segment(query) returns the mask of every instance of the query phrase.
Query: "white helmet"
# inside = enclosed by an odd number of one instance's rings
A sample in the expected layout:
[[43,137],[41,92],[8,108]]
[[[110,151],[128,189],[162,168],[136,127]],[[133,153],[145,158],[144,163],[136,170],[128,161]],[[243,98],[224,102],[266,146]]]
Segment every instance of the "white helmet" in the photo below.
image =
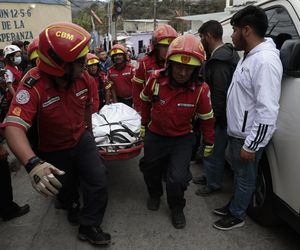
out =
[[14,45],[10,45],[6,46],[3,50],[4,56],[6,58],[7,56],[16,52],[20,52],[21,50],[18,46]]

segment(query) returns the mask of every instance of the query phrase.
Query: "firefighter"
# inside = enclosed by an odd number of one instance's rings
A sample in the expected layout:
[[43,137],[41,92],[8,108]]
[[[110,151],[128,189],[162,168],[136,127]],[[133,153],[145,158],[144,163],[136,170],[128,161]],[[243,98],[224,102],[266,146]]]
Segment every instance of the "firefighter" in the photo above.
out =
[[192,35],[186,35],[176,38],[169,47],[166,58],[166,68],[154,72],[150,77],[140,96],[142,100],[142,108],[141,113],[142,119],[141,136],[145,136],[145,128],[149,129],[148,130],[144,139],[144,158],[140,163],[140,167],[148,190],[149,196],[146,207],[150,210],[159,210],[160,198],[163,194],[162,177],[166,172],[166,184],[167,200],[171,213],[172,223],[175,228],[179,229],[185,227],[186,222],[183,210],[185,206],[184,192],[187,188],[189,179],[189,164],[195,139],[193,133],[192,118],[200,118],[200,128],[204,136],[205,146],[205,156],[209,156],[212,152],[214,140],[214,120],[210,97],[210,93],[208,85],[199,79],[199,70],[205,58],[204,49],[198,40]]
[[104,86],[105,78],[105,74],[102,70],[101,72],[100,69],[99,58],[95,55],[91,53],[88,53],[87,56],[86,61],[88,73],[90,74],[95,81],[94,88],[95,88],[94,103],[93,107],[94,106],[93,110],[96,112],[100,110],[105,104],[105,93]]
[[36,67],[37,63],[38,53],[39,37],[35,37],[32,42],[28,45],[27,52],[27,58],[28,64],[26,68],[23,73],[24,76],[31,68]]
[[38,49],[39,41],[39,37],[36,37],[28,46],[27,50],[28,60],[31,66],[31,67],[35,67],[37,65],[36,61],[38,57]]
[[[107,204],[106,170],[98,151],[91,130],[91,110],[92,102],[90,82],[91,78],[85,70],[86,55],[89,50],[88,46],[91,38],[90,34],[78,25],[62,22],[64,23],[55,23],[45,28],[39,35],[39,46],[38,50],[39,58],[37,67],[31,69],[23,79],[12,102],[7,116],[4,121],[6,139],[11,149],[25,167],[30,177],[33,187],[41,194],[46,197],[51,197],[55,196],[68,212],[69,221],[73,223],[80,223],[78,237],[82,240],[87,240],[95,244],[106,244],[110,242],[110,235],[102,231],[100,227]],[[38,141],[31,146],[25,132],[35,127],[38,134]],[[83,206],[80,212],[78,189],[78,180],[83,194]]]
[[[126,48],[119,44],[115,44],[112,48],[110,52],[110,56],[113,62],[113,66],[109,68],[107,76],[107,82],[105,90],[109,90],[106,94],[106,103],[110,103],[110,98],[112,98],[112,102],[121,102],[131,107],[133,102],[132,99],[132,84],[131,80],[135,73],[135,69],[127,60],[127,55]],[[110,95],[110,91],[111,91],[111,97]]]
[[151,73],[155,70],[161,69],[164,67],[167,50],[170,44],[177,36],[176,30],[169,25],[165,24],[159,26],[153,33],[152,42],[151,46],[152,48],[151,52],[146,55],[146,56],[139,61],[139,66],[136,71],[136,73],[132,80],[133,86],[133,97],[134,107],[138,113],[141,111],[141,103],[140,94],[148,79]]
[[21,50],[18,46],[14,45],[9,45],[4,48],[5,66],[6,71],[5,76],[7,87],[9,91],[7,96],[7,100],[10,102],[12,98],[15,94],[16,89],[17,89],[22,76],[22,71],[19,70],[18,65],[20,65],[21,61],[22,61]]

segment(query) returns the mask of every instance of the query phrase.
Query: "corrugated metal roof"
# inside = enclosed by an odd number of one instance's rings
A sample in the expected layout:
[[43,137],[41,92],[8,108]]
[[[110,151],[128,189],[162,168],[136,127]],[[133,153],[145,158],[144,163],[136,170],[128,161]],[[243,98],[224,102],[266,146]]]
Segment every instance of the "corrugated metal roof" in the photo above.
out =
[[[128,22],[133,22],[148,23],[153,23],[154,21],[154,19],[138,19],[130,20],[128,19],[123,21]],[[166,20],[158,19],[156,21],[157,23],[162,22],[167,22],[170,20]]]
[[210,20],[219,20],[224,18],[230,15],[229,13],[225,12],[218,12],[214,13],[210,13],[206,14],[194,15],[189,16],[175,17],[178,19],[189,21],[200,21],[204,22]]
[[67,0],[0,0],[0,3],[35,3],[52,4],[65,5],[67,4]]

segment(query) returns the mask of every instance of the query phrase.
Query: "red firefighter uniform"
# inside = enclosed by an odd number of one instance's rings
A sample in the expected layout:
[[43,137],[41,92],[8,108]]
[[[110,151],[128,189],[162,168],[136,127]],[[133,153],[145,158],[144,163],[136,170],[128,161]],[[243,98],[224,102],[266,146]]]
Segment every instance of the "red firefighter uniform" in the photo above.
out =
[[159,135],[173,137],[185,135],[193,132],[192,121],[193,117],[201,119],[200,125],[204,136],[205,143],[210,144],[214,143],[213,123],[214,121],[210,98],[210,93],[208,85],[205,83],[197,84],[193,82],[189,83],[188,87],[179,89],[169,86],[170,77],[165,76],[165,70],[160,70],[152,74],[147,85],[141,93],[142,105],[142,124],[149,124],[148,127],[149,131]]
[[[141,137],[145,134],[144,143],[144,156],[140,162],[140,168],[143,174],[149,195],[147,206],[149,210],[158,210],[163,190],[162,179],[165,175],[167,199],[168,205],[171,211],[172,225],[178,229],[184,227],[186,223],[183,211],[186,201],[184,197],[184,193],[187,188],[191,175],[189,169],[189,165],[192,153],[192,149],[195,142],[195,136],[193,132],[192,119],[200,118],[200,126],[203,133],[205,145],[207,151],[213,147],[214,139],[214,124],[213,111],[211,106],[210,93],[208,85],[199,79],[199,71],[204,59],[204,51],[199,41],[192,35],[185,35],[175,39],[169,46],[166,58],[166,68],[164,69],[155,71],[150,77],[145,87],[140,94],[142,101],[142,109],[141,114],[142,118]],[[149,127],[146,135],[144,126]]]
[[38,119],[37,126],[39,137],[44,139],[39,141],[38,150],[41,152],[49,152],[61,150],[74,147],[86,129],[86,125],[83,118],[87,107],[92,102],[91,89],[91,78],[87,72],[84,73],[84,78],[76,81],[71,87],[67,89],[59,88],[43,73],[37,68],[32,68],[23,79],[20,86],[17,91],[16,96],[13,100],[7,115],[4,121],[4,126],[13,126],[18,127],[26,131],[31,127],[34,119]]
[[[97,85],[98,95],[98,110],[102,108],[105,104],[105,92],[104,87],[106,80],[106,76],[104,72],[102,71],[101,71],[95,76],[93,76],[91,77],[95,79]],[[96,107],[96,104],[93,104],[93,106],[95,105]]]
[[104,71],[100,71],[99,61],[100,62],[99,58],[95,55],[90,53],[88,53],[86,57],[87,70],[92,78],[95,80],[95,84],[93,84],[93,112],[96,112],[100,110],[105,104],[105,98],[104,87],[105,75]]
[[158,51],[158,45],[163,45],[167,46],[177,37],[177,33],[175,29],[174,29],[169,25],[165,24],[161,25],[154,31],[152,41],[152,51],[147,55],[139,61],[139,66],[137,70],[135,75],[132,80],[133,84],[133,93],[132,91],[134,105],[135,109],[139,112],[141,111],[141,103],[140,94],[149,78],[150,74],[156,70],[164,68],[164,61],[159,61],[157,57]]
[[154,53],[150,53],[152,54],[147,55],[142,59],[140,60],[139,65],[139,66],[136,71],[135,75],[132,80],[133,85],[132,86],[132,93],[134,104],[135,109],[139,112],[141,111],[141,103],[140,94],[144,87],[151,73],[155,72],[154,71],[162,68],[161,66],[157,64],[156,59],[156,57]]
[[91,90],[93,101],[92,109],[92,113],[98,112],[99,111],[99,107],[100,103],[98,92],[99,94],[98,83],[96,78],[91,76],[90,78],[91,80]]
[[107,89],[114,88],[116,92],[116,96],[123,99],[128,99],[132,98],[132,84],[131,80],[135,74],[135,70],[134,66],[128,63],[127,62],[125,66],[122,70],[118,70],[115,66],[110,67],[108,71],[106,85],[105,89]]

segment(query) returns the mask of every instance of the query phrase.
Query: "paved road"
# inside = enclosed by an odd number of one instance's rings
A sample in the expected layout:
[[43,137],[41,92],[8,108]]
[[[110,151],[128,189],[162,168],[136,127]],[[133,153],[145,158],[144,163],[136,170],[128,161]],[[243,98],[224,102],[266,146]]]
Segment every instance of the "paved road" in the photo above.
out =
[[[293,250],[300,249],[300,237],[291,229],[285,225],[275,228],[263,228],[256,224],[248,218],[245,227],[227,232],[222,232],[214,229],[211,224],[219,218],[211,213],[212,209],[225,204],[232,190],[232,177],[228,171],[225,182],[224,193],[205,198],[194,195],[197,186],[192,183],[186,193],[187,203],[185,211],[187,222],[186,228],[182,230],[175,230],[170,223],[169,212],[164,198],[160,210],[156,212],[148,211],[145,206],[147,196],[142,176],[138,169],[138,159],[133,159],[128,161],[108,163],[109,173],[110,199],[102,229],[112,234],[112,244],[106,249],[117,250],[141,250],[145,249],[200,250],[207,250],[264,249],[282,249]],[[68,224],[65,211],[55,209],[53,200],[40,197],[32,188],[29,180],[25,172],[22,170],[13,175],[13,182],[16,201],[20,203],[29,203],[31,207],[31,212],[22,217],[6,223],[0,221],[0,250],[39,250],[96,249],[96,247],[76,239],[77,228]],[[193,174],[199,174],[201,170],[200,165],[192,165]]]

